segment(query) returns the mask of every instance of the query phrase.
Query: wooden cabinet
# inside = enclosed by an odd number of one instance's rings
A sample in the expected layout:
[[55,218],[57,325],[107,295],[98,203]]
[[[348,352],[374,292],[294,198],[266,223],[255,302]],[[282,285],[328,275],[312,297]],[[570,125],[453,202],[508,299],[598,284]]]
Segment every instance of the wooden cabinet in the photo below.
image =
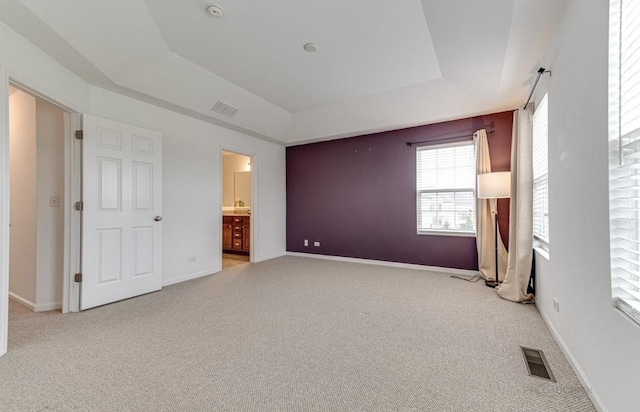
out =
[[244,253],[250,253],[250,216],[223,216],[223,250],[227,252]]
[[232,248],[232,219],[234,219],[230,216],[223,216],[222,245],[223,250],[227,250]]
[[249,217],[245,217],[244,219],[242,233],[243,231],[243,250],[246,252],[250,252],[250,219]]

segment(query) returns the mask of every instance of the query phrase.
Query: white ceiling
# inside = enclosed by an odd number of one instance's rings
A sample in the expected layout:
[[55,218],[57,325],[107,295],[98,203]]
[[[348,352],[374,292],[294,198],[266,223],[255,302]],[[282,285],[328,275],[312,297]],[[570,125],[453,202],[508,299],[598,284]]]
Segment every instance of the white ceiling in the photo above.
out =
[[[89,82],[157,102],[162,101],[186,113],[288,145],[430,123],[515,108],[524,102],[537,68],[549,57],[547,53],[566,0],[407,0],[395,2],[376,0],[329,0],[310,2],[291,0],[260,1],[202,0],[111,0],[106,2],[31,0],[1,0],[0,19]],[[210,110],[218,100],[240,109],[231,119]],[[205,10],[210,3],[220,4],[226,13],[221,19],[212,18]],[[307,41],[318,44],[318,52],[308,53],[302,49]]]

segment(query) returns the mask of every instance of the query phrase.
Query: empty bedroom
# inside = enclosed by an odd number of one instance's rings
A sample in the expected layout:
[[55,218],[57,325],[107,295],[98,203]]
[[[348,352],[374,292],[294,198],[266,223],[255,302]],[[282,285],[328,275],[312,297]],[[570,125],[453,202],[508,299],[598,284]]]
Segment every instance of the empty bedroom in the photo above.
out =
[[[0,411],[161,411],[638,411],[640,379],[640,69],[640,0],[439,0],[311,2],[120,0],[103,3],[76,1],[0,0]],[[16,102],[28,95],[31,125],[23,126]],[[56,113],[55,127],[36,120],[39,107]],[[33,238],[26,255],[16,244]],[[48,171],[46,159],[55,159],[55,173]],[[20,178],[27,168],[33,180]]]

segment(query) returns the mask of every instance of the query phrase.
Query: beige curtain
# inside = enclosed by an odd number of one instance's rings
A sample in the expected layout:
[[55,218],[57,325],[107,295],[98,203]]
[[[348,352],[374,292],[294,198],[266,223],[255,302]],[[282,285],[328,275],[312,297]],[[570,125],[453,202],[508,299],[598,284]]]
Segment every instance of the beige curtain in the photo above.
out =
[[517,302],[533,302],[534,296],[526,293],[532,265],[533,213],[532,209],[533,197],[532,138],[532,110],[530,105],[530,109],[521,109],[514,112],[511,160],[511,189],[510,212],[509,250],[506,278],[497,290],[498,295],[505,299]]
[[[494,213],[496,210],[497,203],[496,199],[476,199],[476,241],[478,256],[478,263],[480,274],[487,280],[495,280],[495,254]],[[476,174],[491,172],[491,165],[486,130],[480,129],[474,135],[474,139],[476,155]],[[507,252],[503,242],[498,232],[498,259],[499,279],[504,280],[507,266]]]

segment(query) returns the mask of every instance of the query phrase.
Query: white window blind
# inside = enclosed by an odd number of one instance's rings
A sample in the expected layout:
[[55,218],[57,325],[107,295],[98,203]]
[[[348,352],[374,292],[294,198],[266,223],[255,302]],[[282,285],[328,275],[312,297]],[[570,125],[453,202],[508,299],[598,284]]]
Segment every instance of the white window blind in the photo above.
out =
[[418,233],[449,232],[475,234],[475,182],[476,178],[475,167],[475,154],[473,142],[445,146],[417,147],[417,225]]
[[543,248],[548,250],[549,240],[549,215],[548,182],[548,112],[547,95],[545,94],[535,111],[533,117],[533,222],[533,235]]
[[640,324],[640,0],[610,0],[609,97],[610,202],[610,214],[612,297],[614,305],[626,313]]

